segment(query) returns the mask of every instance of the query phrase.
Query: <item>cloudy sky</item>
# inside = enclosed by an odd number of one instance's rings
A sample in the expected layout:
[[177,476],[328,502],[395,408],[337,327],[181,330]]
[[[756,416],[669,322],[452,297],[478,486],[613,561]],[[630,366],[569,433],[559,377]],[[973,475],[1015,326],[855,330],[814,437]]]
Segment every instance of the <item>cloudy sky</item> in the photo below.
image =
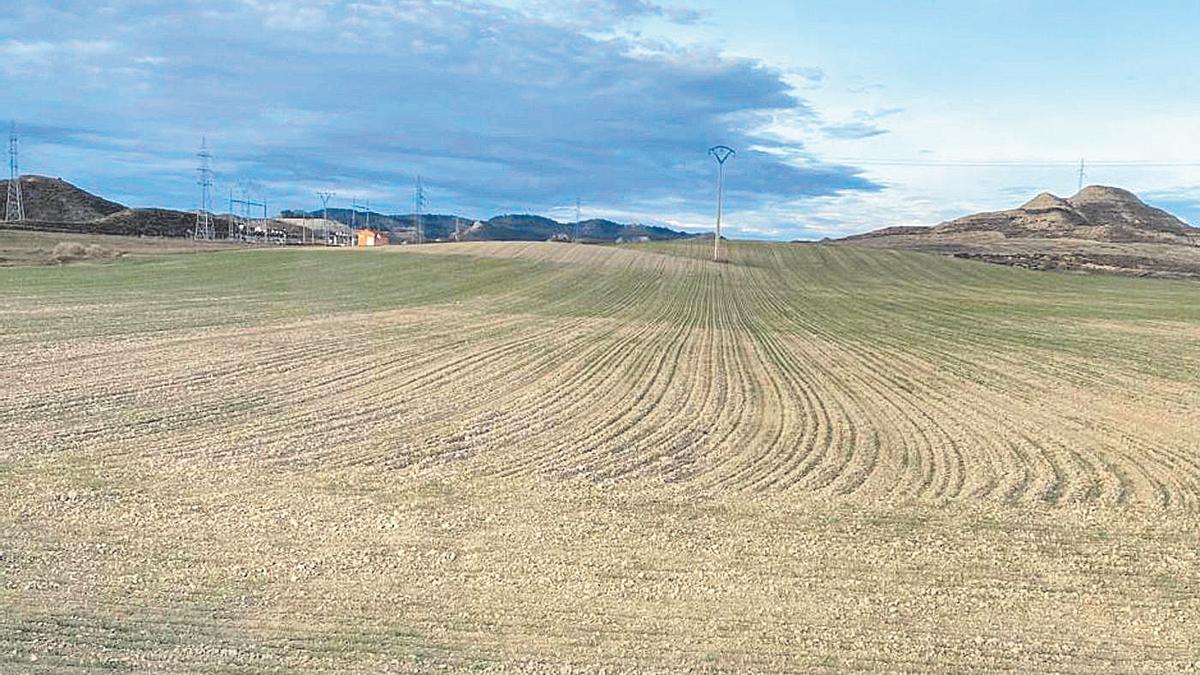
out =
[[376,211],[409,212],[415,176],[423,176],[431,211],[480,217],[525,211],[572,219],[577,198],[585,215],[705,230],[713,221],[715,166],[704,150],[717,142],[738,148],[728,166],[727,221],[741,236],[783,239],[835,236],[896,224],[930,224],[966,213],[1015,205],[1044,189],[1068,196],[1076,190],[1079,158],[1086,158],[1087,183],[1120,185],[1200,225],[1200,70],[1197,66],[1200,3],[1045,0],[842,1],[496,0],[489,1],[179,0],[165,2],[89,0],[48,3],[19,2],[0,13],[0,112],[20,126],[24,172],[56,175],[128,205],[196,208],[195,153],[204,135],[214,156],[219,207],[231,188],[265,200],[273,208],[317,208],[317,191],[335,191],[334,206],[369,200]]

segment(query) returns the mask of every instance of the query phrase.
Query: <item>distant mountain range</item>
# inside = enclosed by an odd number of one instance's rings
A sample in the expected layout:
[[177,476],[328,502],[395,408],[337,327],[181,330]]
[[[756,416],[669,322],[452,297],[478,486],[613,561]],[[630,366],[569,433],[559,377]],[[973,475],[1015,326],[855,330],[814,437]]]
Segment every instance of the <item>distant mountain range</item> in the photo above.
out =
[[[652,240],[668,240],[692,237],[692,234],[657,226],[623,224],[603,219],[590,219],[575,223],[565,223],[541,216],[525,214],[501,215],[482,221],[455,215],[433,214],[421,214],[420,223],[426,240],[450,240],[457,237],[463,240],[487,240],[542,241],[558,237],[587,242],[611,242],[621,239],[636,239],[642,237]],[[401,239],[408,239],[417,228],[417,214],[387,214],[330,207],[327,212],[321,210],[309,211],[288,210],[281,213],[283,218],[321,218],[326,212],[330,220],[359,227],[369,226],[400,234]]]
[[[164,209],[130,208],[94,195],[60,178],[28,175],[19,178],[27,221],[20,228],[87,233],[179,237],[191,236],[196,218],[196,213]],[[534,215],[504,215],[482,221],[451,215],[421,215],[421,225],[426,241],[455,239],[458,232],[462,240],[511,240],[534,241],[568,237],[578,241],[602,243],[626,239],[666,240],[692,237],[689,233],[656,226],[630,225],[599,219],[586,220],[579,223],[564,223]],[[348,209],[329,208],[329,220],[360,227],[369,226],[394,233],[393,242],[415,240],[417,219],[414,214],[392,215],[369,212]],[[269,226],[298,237],[304,226],[293,221],[271,220]],[[229,214],[214,214],[217,237],[223,237],[229,231]],[[322,218],[322,211],[287,211],[281,213],[280,218]],[[8,180],[0,181],[0,196],[6,193]]]
[[1200,276],[1200,228],[1191,227],[1166,211],[1148,205],[1130,191],[1108,186],[1087,186],[1068,199],[1044,192],[1016,209],[975,214],[930,227],[893,227],[844,238],[835,243],[923,251],[1038,269],[1073,269],[1164,276]]

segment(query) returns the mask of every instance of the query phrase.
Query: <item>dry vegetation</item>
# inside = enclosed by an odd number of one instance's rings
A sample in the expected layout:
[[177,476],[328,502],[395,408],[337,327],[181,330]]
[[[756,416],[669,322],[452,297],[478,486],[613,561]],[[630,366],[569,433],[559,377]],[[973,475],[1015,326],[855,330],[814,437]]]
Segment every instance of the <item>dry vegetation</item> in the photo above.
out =
[[155,237],[136,237],[78,233],[68,233],[22,230],[0,229],[0,267],[57,264],[62,264],[87,260],[96,261],[120,258],[127,255],[138,256],[153,256],[169,253],[173,253],[228,250],[241,247],[236,243],[195,241],[190,239]]
[[419,671],[442,669],[627,670],[1175,671],[1200,668],[1200,284],[1036,273],[917,254],[824,246],[735,245],[728,265],[705,263],[702,241],[627,248],[483,243],[357,251],[258,250],[0,270],[3,344],[0,367],[0,670]]
[[1200,279],[1200,246],[1139,242],[1110,242],[1064,238],[1050,239],[1007,237],[995,232],[978,232],[940,236],[895,234],[847,241],[847,245],[940,254],[1031,269],[1116,274],[1135,276],[1186,279]]

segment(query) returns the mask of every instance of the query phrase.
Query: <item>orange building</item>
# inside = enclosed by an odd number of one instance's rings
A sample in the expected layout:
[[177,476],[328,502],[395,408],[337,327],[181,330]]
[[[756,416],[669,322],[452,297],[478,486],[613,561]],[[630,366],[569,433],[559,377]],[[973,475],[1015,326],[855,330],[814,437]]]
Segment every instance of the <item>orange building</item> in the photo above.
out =
[[367,247],[382,246],[388,244],[388,238],[386,232],[379,232],[368,229],[361,229],[356,231],[357,243],[357,247]]

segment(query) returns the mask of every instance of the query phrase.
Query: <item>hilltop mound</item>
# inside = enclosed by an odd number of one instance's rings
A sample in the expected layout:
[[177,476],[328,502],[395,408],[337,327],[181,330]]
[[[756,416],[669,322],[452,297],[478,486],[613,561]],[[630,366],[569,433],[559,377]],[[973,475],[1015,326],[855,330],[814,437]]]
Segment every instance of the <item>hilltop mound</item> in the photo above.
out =
[[1071,209],[1070,202],[1051,193],[1047,192],[1043,192],[1038,195],[1025,204],[1020,207],[1020,210],[1030,211],[1037,210],[1041,211],[1053,209],[1062,209],[1067,210]]
[[[27,175],[20,178],[26,221],[21,228],[81,233],[177,237],[190,236],[196,214],[162,209],[133,209],[102,198],[61,179],[35,175]],[[8,181],[0,181],[0,191],[6,190]]]
[[[130,208],[99,197],[58,178],[30,175],[20,178],[26,218],[24,222],[4,224],[5,229],[151,237],[191,238],[197,217],[194,212],[155,208]],[[277,240],[283,231],[294,240],[299,240],[302,227],[276,220],[270,220],[268,226]],[[226,214],[213,214],[214,227],[219,238],[224,238],[230,227],[230,216]],[[246,234],[249,238],[267,239],[257,220]],[[0,195],[7,187],[7,181],[0,181]]]
[[[37,175],[26,175],[19,178],[26,218],[30,220],[51,222],[78,223],[94,221],[125,209],[123,205],[104,199],[79,188],[61,179]],[[0,181],[0,194],[7,190],[8,180]]]
[[845,238],[841,242],[875,247],[919,250],[1039,269],[1077,269],[1171,276],[1200,276],[1200,231],[1163,210],[1147,205],[1132,192],[1109,186],[1088,186],[1067,199],[1043,192],[1016,209],[975,214],[930,227],[889,228]]

